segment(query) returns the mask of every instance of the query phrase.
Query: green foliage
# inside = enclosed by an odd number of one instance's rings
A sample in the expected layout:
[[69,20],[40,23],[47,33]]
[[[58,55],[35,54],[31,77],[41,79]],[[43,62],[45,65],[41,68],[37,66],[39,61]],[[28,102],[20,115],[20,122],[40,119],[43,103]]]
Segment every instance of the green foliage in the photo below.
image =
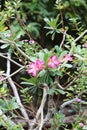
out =
[[22,126],[22,124],[18,124],[13,126],[14,125],[10,124],[10,118],[7,118],[9,119],[5,122],[2,121],[2,118],[0,118],[0,125],[4,127],[4,128],[1,129],[4,130],[2,129],[13,130],[21,130]]
[[0,99],[0,109],[4,111],[5,112],[13,110],[19,108],[19,107],[15,101],[15,98],[14,97],[9,101],[5,99]]
[[1,86],[3,87],[0,87],[0,97],[8,96],[7,95],[7,84],[5,83],[2,85],[2,82],[1,85],[0,86]]
[[28,91],[30,89],[26,88],[21,90],[20,89],[22,100],[23,98],[23,102],[24,104],[29,103],[32,101],[32,95],[31,97]]
[[66,125],[62,123],[64,122],[62,122],[64,118],[64,115],[63,114],[59,114],[56,112],[54,112],[54,118],[51,122],[52,126],[51,129],[48,130],[55,130],[53,129],[58,130],[60,130],[60,126],[62,126],[62,127]]
[[32,22],[28,24],[27,29],[30,33],[32,37],[35,37],[36,38],[40,36],[39,31],[39,27],[40,25],[39,24],[35,22]]
[[[47,26],[44,28],[51,30],[47,33],[48,34],[46,35],[51,34],[52,37],[51,37],[53,41],[56,33],[60,33],[61,30],[62,29],[58,27],[61,25],[61,20],[60,22],[59,20],[59,16],[61,15],[59,15],[55,18],[51,18],[50,20],[47,18],[44,19],[45,21],[49,26],[47,28]],[[59,23],[57,22],[59,21]]]

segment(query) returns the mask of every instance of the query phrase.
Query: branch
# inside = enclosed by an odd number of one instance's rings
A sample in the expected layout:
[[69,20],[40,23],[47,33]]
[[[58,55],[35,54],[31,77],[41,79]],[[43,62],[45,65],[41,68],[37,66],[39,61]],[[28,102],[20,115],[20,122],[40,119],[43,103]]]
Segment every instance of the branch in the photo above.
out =
[[[60,112],[61,112],[63,108],[72,103],[77,101],[77,100],[82,94],[87,92],[85,89],[84,91],[80,92],[77,97],[63,103],[60,107]],[[87,102],[83,101],[82,99],[80,102],[80,103],[85,104],[87,104]]]
[[63,38],[60,45],[60,49],[63,45],[65,40],[66,33],[66,30],[64,30],[63,34]]
[[[74,49],[75,43],[87,33],[87,30],[85,30],[80,36],[73,40],[72,40],[71,44],[71,48],[69,52],[69,54],[72,54]],[[73,38],[73,37],[69,35],[69,36]],[[67,35],[68,35],[68,34],[67,33]]]
[[29,56],[24,53],[19,47],[17,47],[15,42],[8,40],[0,40],[1,43],[7,43],[14,47],[20,54],[29,60],[30,60]]
[[53,99],[53,95],[49,95],[48,100],[48,110],[44,120],[44,124],[45,123],[51,118],[53,113],[56,109],[55,103]]
[[60,110],[64,108],[66,106],[76,101],[77,101],[78,98],[77,97],[75,98],[65,102],[60,106]]
[[44,119],[43,115],[43,111],[46,100],[47,96],[48,86],[46,85],[44,85],[43,91],[43,95],[40,107],[39,108],[36,115],[36,119],[38,119],[41,114],[41,121],[40,125],[39,130],[42,130],[44,120],[43,117]]
[[13,76],[19,72],[26,67],[24,66],[23,66],[11,74],[9,75],[7,75],[7,77],[2,79],[1,81],[3,81]]
[[71,86],[77,79],[78,78],[80,77],[82,72],[80,72],[79,75],[78,74],[75,78],[70,81],[70,83],[68,83],[66,87],[62,87],[62,86],[59,82],[58,78],[56,76],[55,79],[54,85],[55,83],[60,89],[65,90]]
[[87,32],[87,30],[85,30],[82,34],[73,41],[75,43],[76,42],[84,36]]
[[0,56],[6,59],[7,59],[13,63],[20,67],[22,67],[22,65],[21,65],[15,61],[11,59],[10,59],[2,54],[1,52],[0,55]]
[[36,119],[38,119],[41,113],[41,111],[44,106],[46,101],[47,93],[48,86],[46,84],[47,88],[45,86],[43,89],[43,95],[40,107],[39,108],[36,115]]
[[[26,111],[25,110],[24,106],[22,104],[17,90],[16,86],[11,78],[8,78],[8,83],[9,81],[10,86],[12,89],[17,102],[17,103],[20,107],[21,112],[24,117],[28,123],[29,127],[30,125],[30,123],[29,118]],[[7,76],[11,75],[10,74],[10,70],[11,66],[10,67],[10,62],[11,61],[7,60]],[[10,54],[8,54],[8,58],[10,58]]]

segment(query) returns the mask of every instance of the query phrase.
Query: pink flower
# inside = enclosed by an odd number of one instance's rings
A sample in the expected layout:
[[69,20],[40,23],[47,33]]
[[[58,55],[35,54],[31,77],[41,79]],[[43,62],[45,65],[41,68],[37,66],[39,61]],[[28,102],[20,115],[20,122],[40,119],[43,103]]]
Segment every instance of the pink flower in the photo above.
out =
[[38,73],[38,68],[35,62],[33,63],[34,62],[30,63],[29,68],[27,71],[27,73],[33,75],[31,76],[36,77],[37,71]]
[[81,102],[81,99],[79,98],[77,98],[77,102]]
[[67,54],[62,58],[61,62],[68,61],[72,61],[74,59],[69,55],[71,54]]
[[60,60],[59,62],[56,55],[52,56],[48,59],[48,65],[50,68],[54,68],[58,66],[60,64]]
[[32,38],[29,42],[30,44],[34,44],[35,42]]
[[82,44],[83,47],[87,48],[87,44],[86,42],[83,46]]
[[27,71],[27,73],[33,75],[31,76],[36,77],[38,71],[42,70],[44,67],[44,62],[43,62],[38,59],[34,62],[30,63],[29,68]]
[[4,79],[1,75],[0,77],[0,81]]
[[38,59],[36,61],[36,65],[38,69],[38,71],[42,70],[44,67],[44,62],[43,62]]
[[79,124],[80,127],[83,127],[84,125],[81,121]]

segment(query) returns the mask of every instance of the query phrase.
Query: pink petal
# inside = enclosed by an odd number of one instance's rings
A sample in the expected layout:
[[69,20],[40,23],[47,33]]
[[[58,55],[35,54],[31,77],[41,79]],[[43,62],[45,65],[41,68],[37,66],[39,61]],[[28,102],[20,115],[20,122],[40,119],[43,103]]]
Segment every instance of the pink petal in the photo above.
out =
[[33,72],[33,69],[28,69],[30,70],[27,70],[28,75],[29,74]]
[[37,72],[36,74],[35,70],[32,74],[32,76],[36,77]]
[[55,68],[56,67],[54,63],[49,62],[48,65],[50,68]]
[[52,55],[52,60],[57,60],[57,56],[55,54],[53,57]]
[[60,63],[61,62],[57,60],[53,62],[56,64],[54,65],[59,65]]
[[37,66],[38,70],[42,70],[44,67],[44,62],[40,61],[41,60],[36,60],[36,68]]
[[30,40],[29,42],[30,44],[34,44],[36,42],[34,40]]
[[87,44],[86,42],[83,46],[82,44],[83,47],[87,48]]

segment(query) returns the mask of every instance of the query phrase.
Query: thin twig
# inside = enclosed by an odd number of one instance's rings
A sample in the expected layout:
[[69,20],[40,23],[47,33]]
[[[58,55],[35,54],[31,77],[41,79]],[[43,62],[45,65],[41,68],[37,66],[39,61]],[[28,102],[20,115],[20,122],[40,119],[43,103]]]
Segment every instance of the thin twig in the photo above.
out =
[[29,56],[24,53],[17,45],[16,47],[16,43],[12,41],[8,40],[0,40],[0,42],[5,43],[7,43],[14,47],[19,53],[27,59],[30,60]]
[[9,58],[5,56],[1,53],[0,52],[0,57],[2,57],[9,60],[13,63],[20,67],[22,67],[22,65],[11,59],[7,59]]
[[75,45],[75,43],[83,37],[87,32],[87,30],[85,30],[80,36],[75,39],[70,35],[69,34],[65,34],[69,36],[72,38],[71,46],[71,50],[70,48],[69,54],[73,54],[74,49]]
[[[77,101],[77,100],[82,94],[87,92],[85,89],[84,91],[80,92],[77,96],[77,97],[63,103],[60,107],[60,112],[61,112],[63,108],[72,103]],[[86,102],[82,100],[81,99],[80,103],[85,104],[87,104],[87,102]]]
[[76,98],[78,97],[74,98],[70,100],[65,102],[60,106],[60,110],[64,108],[66,106],[76,101],[77,101],[78,98]]
[[3,81],[13,76],[18,73],[26,67],[24,66],[23,66],[11,74],[9,75],[5,75],[7,76],[0,81]]
[[76,42],[84,36],[87,32],[87,30],[85,30],[82,34],[73,41],[75,43]]
[[59,83],[59,79],[56,77],[55,76],[55,80],[54,84],[58,86],[60,89],[65,90],[71,86],[76,80],[76,79],[80,77],[82,72],[80,72],[80,74],[76,76],[73,80],[68,83],[66,87],[61,87],[63,86]]
[[64,43],[66,34],[66,30],[63,31],[63,36],[60,46],[61,49]]

